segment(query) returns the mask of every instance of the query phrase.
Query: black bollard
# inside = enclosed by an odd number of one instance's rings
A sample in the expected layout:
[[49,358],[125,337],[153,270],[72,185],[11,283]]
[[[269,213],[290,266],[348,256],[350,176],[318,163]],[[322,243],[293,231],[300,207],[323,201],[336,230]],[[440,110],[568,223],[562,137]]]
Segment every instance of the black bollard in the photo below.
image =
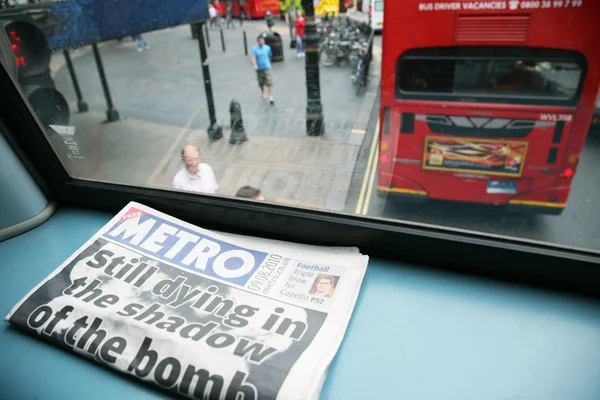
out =
[[205,35],[204,35],[206,39],[206,45],[209,49],[211,47],[210,40],[209,32],[208,27],[208,26],[205,22],[204,27],[205,31]]
[[77,99],[78,110],[80,113],[87,112],[89,109],[87,104],[83,98],[75,71],[72,62],[68,49],[64,49],[63,52],[69,73],[73,84]]
[[220,28],[220,36],[222,47],[223,52],[226,52],[226,48],[225,43],[224,36],[222,28]]
[[248,51],[247,38],[246,31],[243,31],[243,37],[244,51],[246,56],[248,55]]
[[230,113],[231,129],[230,144],[239,144],[244,142],[248,140],[243,124],[241,106],[239,102],[233,99],[230,104]]
[[92,43],[92,48],[100,78],[103,90],[107,105],[107,109],[106,113],[108,122],[112,122],[117,121],[120,119],[118,111],[114,107],[110,93],[102,62],[98,48],[96,43]]

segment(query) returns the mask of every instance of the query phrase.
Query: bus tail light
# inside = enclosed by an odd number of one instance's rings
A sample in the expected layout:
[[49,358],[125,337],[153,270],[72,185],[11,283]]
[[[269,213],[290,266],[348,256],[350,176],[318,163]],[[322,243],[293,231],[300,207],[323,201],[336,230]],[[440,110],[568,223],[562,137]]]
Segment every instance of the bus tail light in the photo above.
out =
[[378,149],[378,155],[373,161],[379,164],[380,171],[384,171],[387,173],[392,173],[394,166],[394,160],[396,148],[394,135],[390,134],[393,130],[392,126],[392,111],[389,106],[385,106],[383,112],[381,124],[378,122],[375,135],[377,135],[379,140]]
[[572,178],[574,174],[574,170],[571,168],[567,168],[563,171],[562,176],[567,179],[571,179]]
[[579,159],[579,155],[577,154],[571,154],[567,159],[568,164],[573,165],[579,164],[578,163]]
[[565,158],[565,162],[563,166],[563,170],[560,176],[565,179],[572,179],[576,172],[580,158],[580,155],[578,151],[567,150],[567,153]]
[[383,140],[380,141],[379,152],[379,162],[382,164],[387,164],[390,160],[388,151],[389,149],[389,144]]

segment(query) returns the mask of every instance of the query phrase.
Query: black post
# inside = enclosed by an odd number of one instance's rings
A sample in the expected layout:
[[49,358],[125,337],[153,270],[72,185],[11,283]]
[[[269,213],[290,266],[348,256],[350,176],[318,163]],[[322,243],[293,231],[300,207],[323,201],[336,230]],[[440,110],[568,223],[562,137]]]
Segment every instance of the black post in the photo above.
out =
[[247,56],[248,54],[247,37],[246,33],[247,32],[243,31],[243,39],[245,55]]
[[96,43],[92,43],[92,47],[96,64],[100,78],[103,90],[107,105],[107,109],[106,113],[108,122],[111,122],[119,120],[119,113],[114,107],[110,93],[102,62],[98,48]]
[[344,14],[346,13],[346,9],[345,0],[338,0],[339,2],[339,15]]
[[231,129],[230,144],[239,144],[244,142],[248,140],[243,124],[242,112],[240,103],[237,100],[233,99],[230,104],[230,127]]
[[203,27],[201,27],[201,29],[205,29],[206,41],[206,45],[210,48],[211,46],[210,41],[210,37],[208,29],[208,25],[206,23],[202,23]]
[[310,136],[320,136],[324,134],[324,121],[323,108],[321,103],[320,90],[319,61],[319,43],[320,39],[317,30],[315,22],[314,13],[313,0],[303,0],[302,2],[305,13],[306,19],[305,33],[303,38],[306,56],[305,57],[306,82],[307,92],[307,106],[306,133]]
[[225,43],[224,36],[222,28],[220,28],[220,36],[222,47],[223,52],[226,52],[226,48]]
[[[204,41],[204,33],[203,29],[199,29],[199,38],[198,38],[201,62],[204,80],[205,91],[207,102],[209,115],[210,125],[208,128],[208,135],[210,140],[217,140],[222,138],[222,128],[216,124],[217,121],[216,116],[211,82],[210,73],[207,60],[207,53]],[[203,24],[206,25],[205,21]]]
[[77,99],[78,110],[80,113],[87,112],[89,109],[87,104],[83,98],[78,81],[70,55],[69,51],[66,49],[64,49],[63,52],[69,73],[73,84]]

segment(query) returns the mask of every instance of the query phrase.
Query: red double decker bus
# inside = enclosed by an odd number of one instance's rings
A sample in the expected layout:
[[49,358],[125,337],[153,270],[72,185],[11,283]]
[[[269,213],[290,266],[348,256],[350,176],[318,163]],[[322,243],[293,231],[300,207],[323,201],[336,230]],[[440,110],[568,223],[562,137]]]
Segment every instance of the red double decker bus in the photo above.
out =
[[253,19],[264,18],[268,9],[273,15],[279,15],[279,0],[235,0],[232,4],[232,8],[233,16],[237,18],[241,17],[245,19]]
[[507,1],[443,1],[404,0],[385,2],[383,42],[378,174],[378,194],[387,196],[393,194],[409,199],[431,199],[489,204],[543,213],[560,214],[565,207],[594,110],[600,82],[600,54],[598,50],[600,1],[591,0]]

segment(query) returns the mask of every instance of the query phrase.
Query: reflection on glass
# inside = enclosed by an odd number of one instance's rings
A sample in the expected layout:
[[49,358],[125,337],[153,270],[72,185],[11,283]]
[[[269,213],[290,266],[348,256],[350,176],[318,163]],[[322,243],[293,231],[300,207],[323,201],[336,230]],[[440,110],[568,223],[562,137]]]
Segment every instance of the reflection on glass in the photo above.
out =
[[[76,178],[190,192],[199,196],[216,195],[401,221],[409,221],[600,249],[600,216],[594,202],[600,196],[596,173],[600,168],[600,133],[597,127],[587,134],[595,108],[595,124],[600,124],[597,101],[599,82],[597,44],[587,37],[596,29],[586,16],[599,14],[600,2],[572,2],[561,10],[521,9],[509,1],[503,10],[467,9],[477,2],[370,1],[358,2],[346,16],[335,17],[337,2],[316,5],[316,36],[327,52],[313,53],[311,17],[302,31],[278,14],[293,9],[307,12],[302,1],[248,0],[211,2],[176,0],[162,4],[160,17],[149,18],[150,9],[113,17],[111,12],[130,3],[86,1],[83,5],[95,8],[93,25],[102,36],[94,53],[88,29],[75,29],[87,15],[84,9],[76,18],[68,12],[73,0],[16,7],[0,12],[19,73],[20,86],[48,134],[48,139],[70,174]],[[259,36],[272,48],[270,77],[277,99],[271,105],[267,90],[262,91],[252,63],[252,50]],[[313,97],[318,96],[323,109],[324,136],[309,136],[307,119],[319,112]],[[35,15],[41,9],[50,16],[43,28],[32,19],[10,20],[7,11],[23,10],[24,15]],[[268,9],[275,25],[269,28],[264,18]],[[249,139],[245,141],[232,140],[233,131]],[[207,52],[201,57],[201,39]]]

